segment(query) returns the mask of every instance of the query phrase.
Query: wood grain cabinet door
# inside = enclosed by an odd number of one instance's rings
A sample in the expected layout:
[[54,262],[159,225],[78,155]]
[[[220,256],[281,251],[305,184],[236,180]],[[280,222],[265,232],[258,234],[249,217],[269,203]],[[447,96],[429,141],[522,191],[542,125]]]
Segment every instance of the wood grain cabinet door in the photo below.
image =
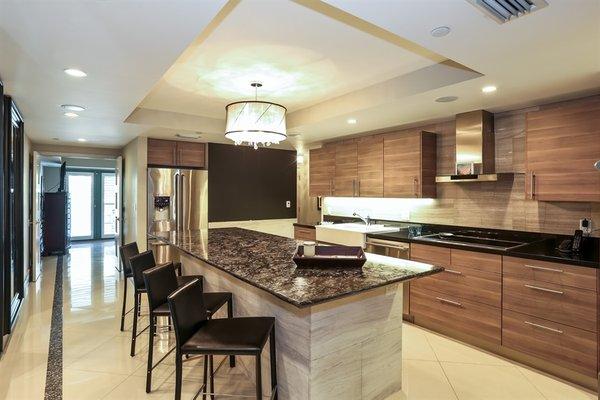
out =
[[332,196],[335,165],[335,148],[332,146],[326,146],[321,148],[310,150],[309,155],[309,196],[313,197],[320,196]]
[[436,198],[436,186],[435,182],[436,168],[436,134],[429,132],[414,131],[384,135],[384,197],[409,198]]
[[151,166],[158,166],[171,167],[176,166],[177,158],[177,143],[174,141],[154,139],[149,138],[147,145],[147,164]]
[[372,136],[363,138],[357,140],[358,166],[357,196],[362,197],[383,197],[383,136]]
[[183,142],[179,141],[177,144],[177,166],[181,167],[190,168],[206,168],[206,147],[205,143],[201,143]]
[[578,101],[554,104],[526,114],[526,194],[528,199],[546,201],[584,201],[600,202],[600,172],[593,167],[594,163],[600,159],[600,96],[595,96]]
[[335,144],[335,172],[333,190],[333,195],[339,197],[352,197],[357,196],[358,175],[357,164],[358,160],[357,149],[357,142],[352,140],[340,142]]

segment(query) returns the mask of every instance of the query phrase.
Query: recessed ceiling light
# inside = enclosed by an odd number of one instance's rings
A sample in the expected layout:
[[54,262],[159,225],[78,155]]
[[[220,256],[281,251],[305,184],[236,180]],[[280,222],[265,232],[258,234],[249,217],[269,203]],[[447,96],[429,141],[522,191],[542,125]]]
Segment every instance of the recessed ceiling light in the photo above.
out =
[[440,26],[431,30],[431,35],[435,37],[441,37],[445,36],[449,34],[451,30],[451,28],[447,26]]
[[180,133],[176,133],[176,137],[184,138],[189,139],[198,139],[202,136],[198,133],[194,132],[182,132]]
[[443,97],[436,98],[435,101],[437,102],[444,103],[456,101],[459,98],[456,96],[441,96]]
[[493,85],[483,86],[482,91],[484,93],[492,93],[496,91],[497,89],[497,87]]
[[59,141],[59,138],[57,137],[53,137],[52,140],[57,141]]
[[62,106],[61,104],[61,108],[65,110],[74,111],[80,112],[85,110],[85,107],[80,106],[76,105],[67,104],[63,104]]
[[354,118],[351,118],[347,120],[347,123],[350,124],[356,124],[357,122],[358,121]]
[[71,118],[75,118],[79,116],[79,115],[73,112],[66,112],[65,111],[64,116]]
[[68,69],[64,69],[64,71],[66,74],[71,76],[80,78],[88,76],[86,75],[88,74],[81,70],[73,68],[66,68]]
[[77,141],[80,142],[85,142],[88,140],[84,138],[78,138]]

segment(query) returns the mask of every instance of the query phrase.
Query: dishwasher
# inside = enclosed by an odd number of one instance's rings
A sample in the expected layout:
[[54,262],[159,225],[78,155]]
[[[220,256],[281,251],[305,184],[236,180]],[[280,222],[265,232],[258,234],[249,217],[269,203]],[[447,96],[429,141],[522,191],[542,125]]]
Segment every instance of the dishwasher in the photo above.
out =
[[[367,236],[366,241],[366,252],[386,256],[397,258],[410,260],[410,247],[409,243],[397,241],[374,238]],[[410,314],[410,282],[403,282],[403,319],[410,321],[414,320]]]

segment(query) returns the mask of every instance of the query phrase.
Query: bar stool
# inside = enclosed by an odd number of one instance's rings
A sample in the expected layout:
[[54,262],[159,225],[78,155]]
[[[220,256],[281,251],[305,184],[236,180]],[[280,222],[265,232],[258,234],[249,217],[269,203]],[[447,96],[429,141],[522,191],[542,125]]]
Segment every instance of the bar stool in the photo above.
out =
[[[143,271],[155,267],[156,263],[154,258],[153,251],[149,250],[130,257],[129,262],[131,268],[134,287],[134,311],[132,331],[131,350],[130,355],[133,357],[135,353],[136,338],[151,326],[149,325],[138,333],[137,331],[138,325],[138,317],[140,316],[141,306],[141,296],[147,292],[144,281],[143,275]],[[202,281],[203,277],[199,275],[195,276],[177,276],[178,285],[180,286],[195,279],[199,279]]]
[[[157,317],[171,317],[167,301],[167,296],[176,290],[180,287],[173,264],[170,263],[157,266],[143,271],[143,276],[148,297],[150,312],[149,343],[147,365],[146,392],[150,394],[151,386],[152,370],[170,354],[174,348],[168,351],[157,363],[153,365],[153,352],[154,338],[156,331]],[[202,301],[205,306],[209,318],[224,305],[227,304],[228,318],[232,318],[232,294],[229,292],[211,292],[202,294]],[[235,367],[235,360],[233,356],[229,358],[231,367]],[[184,278],[197,278],[199,277],[187,276]]]
[[262,384],[261,353],[268,339],[270,343],[270,369],[272,392],[271,399],[277,399],[276,355],[275,342],[275,318],[269,317],[253,317],[218,319],[207,319],[206,306],[203,302],[201,281],[197,279],[184,285],[168,296],[168,303],[173,321],[176,339],[176,371],[175,400],[181,400],[182,380],[182,356],[204,355],[204,370],[203,399],[209,394],[214,397],[214,386],[211,359],[211,392],[207,394],[207,359],[217,355],[246,355],[255,357],[256,391],[256,399],[262,399]]
[[[120,258],[122,267],[120,271],[122,271],[124,279],[123,288],[123,302],[122,307],[120,331],[124,331],[124,326],[125,316],[131,312],[135,307],[127,311],[126,312],[127,294],[127,288],[129,279],[133,278],[133,275],[129,260],[132,257],[139,254],[139,250],[136,242],[132,242],[127,244],[126,244],[119,247]],[[181,263],[175,263],[175,267],[178,271],[178,275],[181,276]]]

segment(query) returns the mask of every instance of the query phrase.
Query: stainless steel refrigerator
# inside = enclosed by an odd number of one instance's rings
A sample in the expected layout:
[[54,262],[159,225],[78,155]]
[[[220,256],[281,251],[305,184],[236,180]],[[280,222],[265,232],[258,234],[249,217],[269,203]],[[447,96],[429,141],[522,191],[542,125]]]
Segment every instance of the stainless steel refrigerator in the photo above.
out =
[[[161,232],[189,230],[199,230],[208,228],[208,172],[204,170],[199,170],[168,168],[148,168],[148,183],[147,226],[148,232],[160,233]],[[177,261],[176,253],[167,245],[155,240],[148,240],[148,248],[153,250],[158,263],[162,263],[170,261]]]

